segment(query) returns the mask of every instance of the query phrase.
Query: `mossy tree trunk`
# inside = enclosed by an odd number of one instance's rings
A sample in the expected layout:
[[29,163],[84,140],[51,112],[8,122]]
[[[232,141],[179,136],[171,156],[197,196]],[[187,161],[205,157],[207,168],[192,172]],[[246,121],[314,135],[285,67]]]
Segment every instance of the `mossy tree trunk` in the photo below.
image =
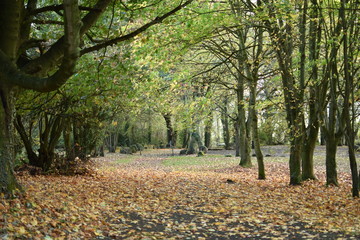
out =
[[177,133],[174,128],[172,121],[172,114],[170,113],[164,113],[163,116],[166,124],[167,132],[167,146],[172,147],[172,146],[176,146],[177,138]]
[[15,177],[13,170],[13,165],[15,157],[13,146],[13,131],[14,131],[12,123],[14,114],[13,103],[13,91],[8,86],[4,86],[0,81],[0,97],[1,101],[0,110],[0,164],[0,192],[5,193],[6,196],[11,196],[15,195],[22,190]]
[[190,141],[187,148],[186,154],[194,154],[198,152],[198,150],[203,144],[201,140],[201,138],[198,132],[192,132],[190,137]]

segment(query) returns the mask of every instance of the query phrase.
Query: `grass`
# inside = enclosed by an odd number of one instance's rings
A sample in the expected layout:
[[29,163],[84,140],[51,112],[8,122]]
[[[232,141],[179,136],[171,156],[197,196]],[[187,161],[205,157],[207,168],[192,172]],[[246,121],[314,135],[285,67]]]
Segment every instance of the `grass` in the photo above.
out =
[[114,164],[119,165],[124,164],[128,164],[135,160],[136,158],[136,157],[131,155],[127,155],[127,156],[122,157],[115,160],[114,163]]
[[107,157],[103,160],[99,160],[98,162],[99,166],[100,169],[104,169],[112,171],[116,169],[118,166],[132,163],[136,158],[137,160],[137,156],[131,155],[121,155],[108,153],[106,156]]
[[171,157],[166,159],[162,161],[163,166],[167,167],[171,167],[175,170],[180,171],[193,171],[206,170],[210,170],[227,167],[237,165],[239,162],[239,158],[235,157],[226,157],[222,155],[207,155],[199,157],[193,155],[187,156],[179,156]]

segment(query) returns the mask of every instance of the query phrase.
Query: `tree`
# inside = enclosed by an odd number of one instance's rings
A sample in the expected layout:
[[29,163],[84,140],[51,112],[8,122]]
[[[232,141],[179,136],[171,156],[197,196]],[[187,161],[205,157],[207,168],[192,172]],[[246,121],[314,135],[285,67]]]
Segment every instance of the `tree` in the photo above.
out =
[[[121,35],[115,35],[91,46],[83,45],[79,53],[80,41],[99,20],[101,15],[110,5],[111,0],[99,0],[91,7],[81,7],[81,9],[88,12],[80,19],[79,7],[76,0],[64,0],[63,5],[54,5],[39,7],[36,0],[22,1],[5,0],[0,4],[0,22],[2,33],[0,40],[0,91],[2,102],[0,109],[0,120],[1,124],[0,137],[0,162],[2,166],[0,174],[0,191],[11,194],[19,188],[12,171],[13,152],[12,141],[15,91],[17,87],[44,92],[55,90],[65,83],[73,74],[78,57],[83,55],[132,38],[154,25],[159,23],[191,3],[193,0],[181,2],[171,9],[138,27],[134,30]],[[35,26],[34,21],[43,13],[52,12],[50,23],[56,22],[64,25],[64,35],[60,34],[47,43],[51,45],[42,53],[43,48],[39,45],[42,41],[38,39],[31,39]],[[35,44],[40,51],[40,55],[29,56],[28,54]],[[63,14],[55,14],[64,10]]]
[[[351,117],[350,112],[353,118],[355,116],[354,105],[354,76],[357,70],[355,70],[353,65],[356,60],[354,57],[355,50],[355,46],[353,42],[349,40],[348,36],[356,31],[354,22],[354,18],[356,18],[356,14],[355,10],[351,11],[349,15],[345,13],[345,8],[348,6],[358,6],[358,3],[352,4],[350,5],[349,1],[343,0],[341,2],[339,16],[340,14],[342,28],[343,32],[343,52],[344,74],[345,83],[343,112],[345,112],[344,116],[344,120],[346,125],[346,133],[345,133],[347,141],[350,165],[352,177],[352,193],[353,197],[359,197],[359,190],[360,186],[359,177],[357,169],[357,165],[355,153],[355,142],[354,121],[351,121]],[[350,106],[352,106],[352,110],[350,110]]]
[[[308,58],[310,63],[310,77],[309,84],[311,87],[309,88],[308,107],[308,123],[306,128],[305,126],[304,146],[302,156],[302,180],[315,179],[313,161],[313,157],[320,125],[319,112],[324,110],[324,107],[326,99],[326,94],[321,94],[327,86],[326,84],[322,84],[319,80],[318,62],[320,51],[320,46],[321,32],[319,18],[319,8],[317,0],[312,0],[311,2],[309,15],[310,19],[308,34],[309,56]],[[302,26],[302,43],[304,46],[299,50],[303,53],[301,56],[301,77],[305,83],[305,56],[306,14],[305,8],[307,8],[307,2],[304,2],[304,7],[301,26]]]
[[286,112],[286,117],[288,124],[290,139],[290,157],[289,161],[290,173],[290,185],[297,185],[301,183],[301,155],[303,143],[303,108],[304,86],[302,82],[297,80],[293,71],[293,59],[294,43],[292,37],[294,33],[294,28],[292,15],[293,13],[291,9],[290,2],[286,2],[284,7],[281,11],[281,15],[277,14],[276,7],[272,2],[264,1],[269,18],[265,19],[265,25],[270,35],[272,42],[275,47],[276,58],[278,63],[282,81],[284,97],[284,101]]
[[[14,112],[14,96],[15,86],[27,88],[32,88],[41,91],[49,91],[55,89],[65,82],[73,73],[78,55],[78,48],[80,40],[79,30],[80,26],[80,17],[76,1],[66,0],[64,3],[64,20],[65,32],[63,40],[67,47],[63,51],[63,59],[59,70],[49,77],[45,78],[30,76],[19,70],[15,64],[18,59],[20,45],[30,36],[20,36],[19,33],[27,26],[22,26],[23,19],[19,18],[24,8],[24,2],[20,1],[3,1],[0,12],[0,20],[2,28],[2,36],[0,39],[0,57],[1,67],[0,71],[1,75],[1,83],[0,88],[2,103],[0,110],[1,131],[0,136],[0,157],[1,165],[4,166],[0,174],[0,191],[9,194],[13,194],[19,187],[13,174],[12,164],[14,156],[12,145],[12,135],[13,129],[12,125]],[[30,28],[30,22],[27,27]]]

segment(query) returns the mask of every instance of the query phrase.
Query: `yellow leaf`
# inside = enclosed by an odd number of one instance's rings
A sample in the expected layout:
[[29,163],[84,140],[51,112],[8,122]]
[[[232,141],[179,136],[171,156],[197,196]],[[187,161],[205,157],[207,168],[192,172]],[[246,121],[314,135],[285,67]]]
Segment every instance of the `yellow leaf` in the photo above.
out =
[[22,226],[18,229],[18,233],[22,235],[26,233],[26,229]]

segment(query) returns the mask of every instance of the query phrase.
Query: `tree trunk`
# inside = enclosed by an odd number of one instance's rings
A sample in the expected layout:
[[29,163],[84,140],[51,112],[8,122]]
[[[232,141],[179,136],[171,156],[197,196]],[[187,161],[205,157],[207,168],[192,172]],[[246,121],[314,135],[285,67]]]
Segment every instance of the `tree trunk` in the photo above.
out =
[[1,100],[0,111],[0,171],[0,193],[4,193],[5,195],[10,197],[17,194],[17,192],[21,192],[22,190],[14,175],[13,168],[14,155],[13,142],[13,132],[14,134],[13,123],[14,110],[13,99],[13,92],[9,87],[2,85],[0,80],[0,96]]
[[149,108],[148,115],[148,123],[147,136],[147,140],[148,144],[151,144],[152,142],[152,123],[151,118],[152,120],[151,111]]
[[176,146],[177,135],[175,130],[174,130],[171,118],[172,117],[171,113],[167,113],[163,114],[163,118],[164,117],[167,129],[167,143],[166,145],[170,147],[175,146]]
[[243,90],[242,90],[238,88],[237,94],[238,98],[237,97],[238,104],[237,102],[238,114],[238,119],[239,133],[240,153],[240,161],[239,165],[243,167],[250,167],[252,166],[251,159],[251,149],[247,131],[251,131],[247,129],[247,127],[245,113],[245,111],[243,101]]
[[260,141],[258,133],[258,119],[255,108],[256,100],[256,84],[255,86],[251,86],[250,105],[250,114],[252,115],[251,119],[252,121],[251,125],[253,141],[254,141],[254,148],[257,160],[258,166],[258,179],[266,179],[264,160],[260,145]]
[[321,38],[321,30],[319,29],[318,16],[318,4],[317,0],[311,0],[310,16],[309,35],[309,62],[312,62],[310,77],[311,82],[311,86],[309,89],[309,121],[307,129],[305,132],[305,138],[303,151],[302,156],[302,180],[312,179],[316,179],[314,172],[313,156],[317,141],[318,134],[320,126],[319,122],[318,111],[323,111],[324,101],[325,103],[325,97],[320,95],[321,88],[319,83],[318,74],[318,67],[316,62],[319,58],[319,50],[320,46],[319,42]]
[[197,132],[193,132],[192,134],[191,132],[190,142],[188,147],[187,150],[186,154],[195,154],[200,147],[203,146],[202,142],[200,138],[200,136]]
[[186,148],[189,142],[189,138],[188,129],[184,129],[181,134],[182,136],[182,148]]
[[229,99],[225,98],[224,103],[224,107],[222,112],[221,113],[221,120],[223,128],[223,138],[225,146],[225,149],[228,150],[230,149],[230,134],[229,125],[228,108],[228,100]]
[[333,185],[338,186],[337,173],[336,167],[337,167],[336,161],[337,143],[335,136],[327,136],[326,141],[326,184],[329,185]]
[[[301,155],[303,140],[301,136],[292,136],[293,140],[291,140],[290,157],[289,163],[290,171],[290,184],[293,185],[297,185],[301,184]],[[291,134],[292,135],[295,133]]]
[[66,154],[66,159],[69,161],[73,161],[75,158],[74,151],[74,147],[73,149],[74,144],[71,141],[71,122],[68,120],[66,120],[65,126],[63,132],[64,145]]
[[[350,113],[350,106],[354,104],[354,93],[353,74],[351,74],[350,64],[356,60],[352,56],[352,52],[349,51],[348,40],[348,28],[352,26],[350,26],[350,21],[348,24],[348,19],[346,18],[345,7],[347,1],[341,0],[340,17],[342,20],[342,25],[344,37],[343,38],[343,49],[345,85],[344,103],[343,108],[344,114],[344,118],[346,125],[346,132],[345,136],[347,141],[350,165],[352,177],[352,197],[359,197],[359,178],[357,170],[357,165],[355,153],[355,138],[354,125],[351,120]],[[354,106],[352,106],[352,117],[355,118],[355,113]],[[347,15],[351,16],[350,14]]]
[[238,120],[236,119],[233,124],[234,124],[234,133],[235,131],[234,137],[235,151],[235,155],[236,157],[240,157],[240,138],[239,131]]
[[329,111],[326,129],[326,179],[326,185],[333,185],[338,186],[337,174],[336,165],[336,154],[338,143],[338,141],[342,135],[342,123],[337,122],[342,120],[341,119],[337,119],[337,115],[339,115],[338,110],[337,102],[338,96],[338,89],[337,91],[338,80],[337,63],[332,61],[331,67],[333,74],[330,78],[330,88],[329,95],[330,93]]
[[210,112],[207,119],[205,121],[205,128],[204,139],[204,143],[207,148],[210,148],[211,142],[211,136],[213,121],[213,116],[212,112]]
[[[304,135],[303,120],[304,122],[303,110],[304,84],[301,80],[296,81],[293,70],[293,49],[294,51],[293,43],[293,26],[283,19],[282,16],[277,16],[274,10],[273,2],[266,2],[266,4],[270,4],[268,13],[272,21],[265,21],[271,36],[272,43],[276,46],[275,50],[277,61],[278,62],[282,81],[282,88],[284,95],[287,123],[290,130],[290,142],[291,142],[289,163],[290,173],[290,185],[296,185],[301,184],[301,150],[303,145]],[[290,15],[292,13],[287,10],[286,15]]]
[[27,134],[20,115],[17,115],[15,120],[14,123],[15,126],[17,131],[18,132],[23,143],[26,151],[29,162],[30,165],[40,167],[42,166],[38,164],[39,162],[37,154],[33,151],[33,148],[31,140],[31,136]]
[[116,130],[115,132],[112,132],[108,133],[107,139],[106,143],[107,142],[108,149],[110,153],[115,153],[116,151],[116,147],[118,143],[118,135],[119,135]]
[[309,134],[304,142],[304,146],[302,152],[302,180],[308,180],[310,179],[315,180],[316,178],[314,173],[314,169],[313,158],[316,145],[319,128],[318,126],[310,126],[309,133]]

